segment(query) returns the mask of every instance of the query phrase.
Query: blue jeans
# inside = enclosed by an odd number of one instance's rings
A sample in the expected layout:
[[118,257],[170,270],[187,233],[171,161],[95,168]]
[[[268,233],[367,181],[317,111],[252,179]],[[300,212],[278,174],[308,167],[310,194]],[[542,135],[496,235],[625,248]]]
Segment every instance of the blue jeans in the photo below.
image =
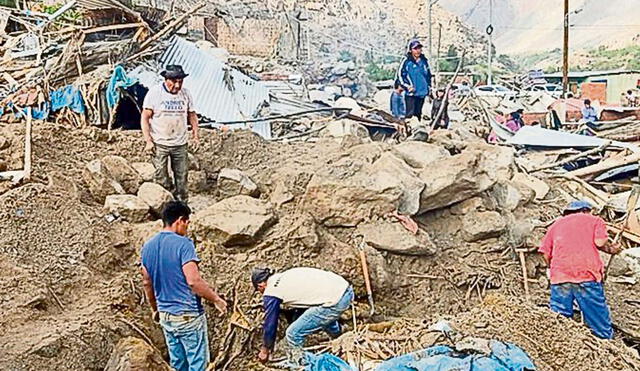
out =
[[577,284],[575,283],[569,283],[555,284],[551,285],[551,291],[550,306],[551,310],[566,317],[572,317],[574,300],[577,302],[585,322],[595,336],[605,339],[611,339],[613,336],[613,329],[609,309],[606,302],[603,286],[600,282],[591,281]]
[[316,306],[308,309],[295,321],[286,329],[286,338],[291,348],[303,348],[305,337],[320,330],[325,330],[330,336],[335,337],[339,336],[341,330],[338,321],[342,313],[348,309],[354,297],[353,287],[349,286],[341,298],[335,305],[328,307]]
[[168,313],[160,312],[160,322],[165,338],[170,358],[170,363],[171,367],[178,371],[205,371],[209,363],[209,349],[206,317],[204,313],[200,314],[196,313],[177,316],[172,315]]

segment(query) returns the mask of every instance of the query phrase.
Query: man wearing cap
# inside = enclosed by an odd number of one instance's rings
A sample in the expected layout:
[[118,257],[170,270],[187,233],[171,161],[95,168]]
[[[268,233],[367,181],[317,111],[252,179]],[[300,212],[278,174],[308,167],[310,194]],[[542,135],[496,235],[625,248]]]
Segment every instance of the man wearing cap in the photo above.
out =
[[[199,144],[198,120],[194,109],[192,97],[183,86],[184,78],[188,76],[179,65],[168,65],[161,74],[164,78],[164,82],[157,86],[151,88],[145,97],[141,117],[141,126],[144,138],[146,142],[145,151],[154,153],[153,161],[155,169],[154,177],[155,182],[172,191],[176,199],[186,202],[188,201],[188,156],[187,150],[188,136],[188,125],[192,130],[192,137],[195,147]],[[170,179],[166,161],[170,161],[174,179]]]
[[332,272],[314,268],[299,267],[287,270],[281,273],[275,273],[269,268],[257,268],[252,271],[251,278],[254,288],[262,293],[265,312],[263,343],[258,356],[260,361],[266,362],[274,348],[279,316],[281,309],[287,310],[298,309],[301,313],[286,330],[286,337],[289,347],[289,361],[299,365],[302,357],[302,349],[306,336],[324,329],[332,338],[340,335],[341,329],[338,320],[341,314],[348,309],[354,297],[353,288],[344,278]]
[[406,111],[406,118],[417,117],[420,121],[422,118],[422,110],[426,96],[428,96],[430,92],[432,76],[427,58],[422,53],[422,45],[419,40],[414,39],[409,42],[407,55],[400,64],[397,74],[397,78],[405,91]]
[[550,306],[551,310],[567,317],[573,317],[573,302],[577,302],[585,322],[595,336],[610,340],[613,336],[613,329],[609,309],[606,302],[602,283],[604,271],[604,267],[599,251],[615,255],[621,251],[619,246],[609,244],[606,224],[602,219],[591,214],[591,205],[585,201],[574,201],[569,204],[563,212],[563,216],[552,224],[543,238],[539,251],[543,254],[550,271],[551,289]]

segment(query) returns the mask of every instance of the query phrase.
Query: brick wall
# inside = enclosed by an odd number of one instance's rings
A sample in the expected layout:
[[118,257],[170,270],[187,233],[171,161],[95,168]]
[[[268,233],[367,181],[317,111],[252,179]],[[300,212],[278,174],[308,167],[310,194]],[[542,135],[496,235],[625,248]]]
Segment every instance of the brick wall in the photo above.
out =
[[586,82],[581,85],[581,99],[589,99],[592,101],[598,101],[603,104],[607,102],[607,83],[600,83]]
[[228,50],[231,54],[240,55],[246,55],[260,57],[269,57],[275,52],[279,39],[283,31],[284,24],[279,20],[275,19],[241,19],[237,18],[232,22],[228,23],[220,19],[206,23],[209,28],[215,24],[217,42],[217,46]]

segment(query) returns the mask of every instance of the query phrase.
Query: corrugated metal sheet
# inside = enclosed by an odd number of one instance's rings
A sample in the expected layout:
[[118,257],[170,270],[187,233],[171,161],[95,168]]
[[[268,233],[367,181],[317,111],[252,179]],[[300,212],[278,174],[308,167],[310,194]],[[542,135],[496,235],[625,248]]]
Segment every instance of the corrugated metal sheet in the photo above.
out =
[[[196,112],[209,120],[219,122],[238,121],[255,118],[260,108],[270,100],[268,90],[261,82],[253,80],[239,71],[224,64],[210,55],[200,50],[195,44],[175,36],[170,41],[169,46],[159,59],[161,67],[172,64],[180,64],[189,76],[185,80],[184,85],[190,92],[194,100]],[[139,79],[142,85],[149,87],[161,82],[162,78],[158,74],[143,68],[137,68],[129,74]],[[251,129],[266,138],[270,138],[270,123],[254,123]],[[233,125],[234,129],[245,125]]]

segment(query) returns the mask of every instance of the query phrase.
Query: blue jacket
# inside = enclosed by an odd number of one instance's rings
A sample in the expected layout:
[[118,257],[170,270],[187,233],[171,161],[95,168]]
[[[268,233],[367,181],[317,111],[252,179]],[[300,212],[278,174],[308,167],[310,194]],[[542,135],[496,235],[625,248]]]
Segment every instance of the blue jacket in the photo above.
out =
[[[431,87],[431,78],[432,76],[427,58],[422,54],[417,61],[409,54],[407,54],[401,63],[397,73],[397,78],[405,89],[407,95],[423,98],[429,95]],[[412,93],[409,89],[411,87],[415,89]]]

